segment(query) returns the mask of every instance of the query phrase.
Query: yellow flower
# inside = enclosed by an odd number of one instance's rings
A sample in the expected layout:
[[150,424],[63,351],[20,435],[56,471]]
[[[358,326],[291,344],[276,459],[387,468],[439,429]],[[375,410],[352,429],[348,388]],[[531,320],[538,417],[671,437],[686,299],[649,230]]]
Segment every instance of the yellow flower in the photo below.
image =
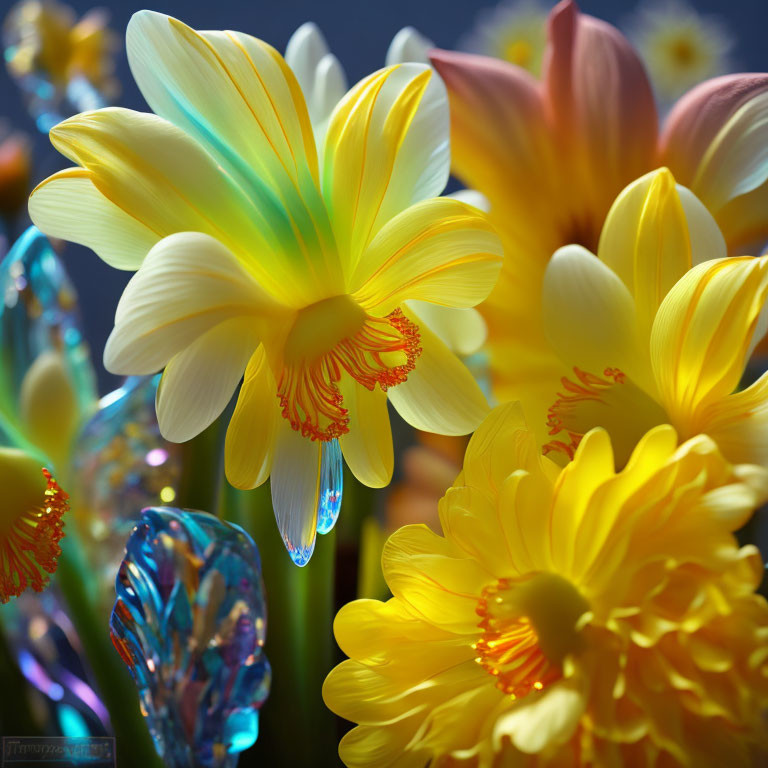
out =
[[58,485],[47,469],[41,469],[41,461],[34,456],[17,449],[0,447],[0,483],[3,489],[3,501],[0,507],[0,603],[6,603],[11,597],[20,595],[28,587],[41,592],[49,582],[49,574],[55,572],[61,549],[58,542],[64,537],[62,516],[68,511],[68,496]]
[[431,60],[447,86],[451,105],[451,147],[453,172],[461,182],[489,198],[491,219],[504,242],[505,262],[497,286],[480,308],[488,324],[489,363],[494,396],[501,402],[515,400],[545,407],[550,403],[549,378],[561,375],[558,362],[544,337],[541,320],[542,281],[546,265],[557,248],[575,242],[594,251],[607,213],[618,194],[632,181],[662,165],[669,167],[679,182],[694,192],[715,218],[726,239],[730,255],[753,252],[754,244],[768,241],[768,164],[764,160],[768,137],[768,74],[736,74],[712,79],[693,88],[678,101],[660,126],[650,83],[637,53],[617,28],[581,12],[573,0],[561,0],[549,14],[547,47],[540,81],[499,59],[445,51],[432,51]]
[[422,525],[404,527],[390,538],[383,555],[383,572],[394,597],[387,602],[360,600],[343,607],[335,621],[335,636],[349,659],[334,669],[325,682],[324,698],[330,709],[360,725],[343,738],[339,753],[347,766],[630,766],[758,766],[768,753],[765,710],[768,705],[768,603],[755,593],[764,569],[755,547],[738,548],[733,533],[768,494],[768,473],[760,467],[728,464],[709,437],[699,436],[680,446],[670,425],[657,426],[640,440],[624,470],[616,474],[610,440],[603,430],[590,431],[565,470],[541,455],[516,403],[495,410],[471,438],[461,475],[440,503],[442,537]]
[[[304,95],[318,148],[322,152],[325,135],[331,115],[348,90],[347,79],[340,62],[330,51],[326,40],[316,24],[309,21],[298,28],[290,38],[286,47],[285,60],[293,71]],[[469,355],[480,349],[486,338],[487,332],[484,321],[476,309],[447,307],[414,299],[407,304],[431,330],[458,355]],[[429,64],[428,53],[435,45],[412,27],[405,27],[394,36],[388,49],[385,61],[387,66],[406,63]],[[429,104],[439,104],[444,98],[444,85],[433,70],[422,100]],[[483,196],[471,190],[460,190],[449,195],[487,212],[488,204]]]
[[[545,336],[563,365],[563,375],[540,383],[551,395],[548,411],[535,414],[535,428],[547,427],[549,440],[544,449],[571,456],[582,435],[597,425],[609,431],[619,463],[624,463],[639,437],[656,424],[671,423],[683,440],[704,432],[714,438],[730,461],[768,465],[768,374],[743,391],[736,391],[751,353],[768,328],[768,257],[726,257],[725,243],[711,215],[690,191],[677,185],[668,170],[662,169],[633,182],[619,197],[609,213],[600,240],[597,257],[579,245],[558,249],[548,266],[543,280],[542,317]],[[519,362],[524,373],[528,359]]]
[[252,489],[271,476],[272,497],[281,534],[295,562],[306,564],[314,545],[323,448],[337,439],[350,470],[365,484],[377,487],[388,484],[394,461],[386,398],[413,427],[448,434],[472,432],[487,411],[487,402],[469,372],[405,302],[416,300],[452,307],[472,307],[487,297],[501,264],[501,245],[481,212],[455,199],[437,198],[449,175],[447,100],[443,86],[429,89],[430,68],[408,63],[383,69],[355,85],[332,111],[319,154],[303,94],[291,69],[274,49],[257,39],[235,32],[197,32],[165,15],[140,11],[128,25],[127,50],[134,77],[156,116],[114,108],[78,115],[50,132],[55,146],[80,166],[56,174],[37,187],[30,200],[31,218],[47,233],[89,246],[114,267],[139,270],[126,287],[105,352],[105,365],[114,372],[142,374],[165,368],[156,403],[160,428],[170,441],[190,440],[219,416],[246,372],[226,440],[226,473],[233,486]]
[[459,47],[468,51],[498,58],[509,62],[537,76],[540,72],[546,44],[547,9],[537,0],[503,0],[494,7],[481,11],[474,27],[467,36],[460,41]]
[[663,102],[670,103],[699,82],[723,74],[730,69],[729,55],[734,47],[735,41],[724,22],[718,18],[701,15],[691,5],[681,0],[646,0],[637,10],[628,34],[644,61],[656,92]]
[[15,77],[38,76],[63,89],[74,77],[85,77],[93,86],[106,95],[115,95],[119,84],[112,77],[114,67],[113,55],[117,46],[114,34],[107,28],[107,17],[102,10],[92,10],[77,21],[72,8],[55,0],[23,0],[12,8],[4,22],[4,36],[11,41],[6,50],[7,66]]

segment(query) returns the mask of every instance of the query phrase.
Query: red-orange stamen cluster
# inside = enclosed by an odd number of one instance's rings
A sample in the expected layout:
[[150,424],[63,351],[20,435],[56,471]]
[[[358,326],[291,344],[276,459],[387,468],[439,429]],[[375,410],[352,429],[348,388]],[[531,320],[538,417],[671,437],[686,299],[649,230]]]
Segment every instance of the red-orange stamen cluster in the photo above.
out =
[[59,542],[64,536],[63,516],[69,509],[68,494],[62,490],[48,470],[43,467],[42,471],[47,483],[42,507],[22,512],[14,521],[0,544],[0,603],[6,603],[12,597],[20,595],[28,586],[40,593],[50,581],[48,574],[55,572],[61,552]]
[[[369,390],[373,390],[377,384],[384,390],[403,382],[414,368],[416,359],[421,352],[419,328],[397,309],[384,318],[367,317],[360,330],[338,342],[333,349],[310,364],[285,367],[278,383],[278,396],[283,415],[302,436],[315,440],[328,441],[339,437],[348,432],[348,411],[343,406],[343,400],[338,383],[344,371]],[[405,363],[391,366],[382,358],[386,355],[399,352],[405,355]]]
[[[550,435],[555,435],[566,429],[563,418],[564,413],[576,404],[587,400],[602,401],[602,395],[605,390],[617,384],[622,384],[627,380],[625,375],[619,368],[606,368],[603,373],[607,380],[593,374],[574,367],[574,371],[579,383],[562,376],[561,382],[564,388],[569,394],[557,393],[557,399],[548,410],[548,416],[547,425]],[[543,446],[543,451],[545,455],[551,452],[562,452],[572,459],[584,434],[568,430],[569,442],[553,440]]]
[[541,690],[562,675],[560,670],[550,663],[540,648],[537,634],[531,622],[524,616],[510,618],[499,614],[495,609],[503,605],[505,598],[504,593],[514,587],[507,579],[501,579],[495,584],[484,589],[475,612],[482,618],[478,625],[483,631],[482,638],[472,646],[478,655],[475,659],[489,674],[497,678],[496,687],[506,694],[516,698],[524,696],[535,690]]

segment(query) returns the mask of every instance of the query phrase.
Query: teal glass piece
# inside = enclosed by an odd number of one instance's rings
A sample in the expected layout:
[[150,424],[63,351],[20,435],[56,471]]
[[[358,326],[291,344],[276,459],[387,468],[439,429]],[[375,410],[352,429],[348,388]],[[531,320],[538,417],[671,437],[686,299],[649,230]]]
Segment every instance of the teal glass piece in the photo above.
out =
[[330,532],[336,523],[341,507],[343,492],[343,467],[342,452],[337,439],[321,443],[321,461],[317,532],[322,535]]
[[262,649],[266,634],[266,612],[258,552],[252,539],[242,529],[206,513],[159,507],[143,510],[142,519],[129,538],[116,581],[117,598],[111,620],[112,641],[129,668],[138,687],[142,710],[159,754],[168,768],[235,768],[239,753],[253,744],[258,737],[258,711],[268,696],[271,670]]
[[89,564],[95,570],[99,595],[106,610],[110,609],[114,598],[114,578],[123,556],[125,541],[138,521],[142,508],[171,503],[175,498],[181,474],[181,446],[164,441],[160,433],[155,412],[155,398],[160,375],[144,377],[130,377],[117,389],[100,400],[96,409],[82,427],[74,442],[70,491],[77,501],[71,512],[76,518],[81,539],[88,552]]
[[19,397],[25,374],[43,352],[56,351],[61,353],[74,386],[80,413],[86,413],[96,399],[96,382],[89,351],[82,329],[75,289],[47,237],[34,226],[27,229],[18,239],[0,264],[0,407],[0,411],[9,425],[17,425]]
[[67,613],[58,585],[55,581],[40,593],[27,591],[14,600],[0,607],[0,620],[5,638],[30,689],[35,705],[33,709],[47,728],[58,725],[58,736],[105,736],[110,734],[109,715],[95,688],[81,641]]

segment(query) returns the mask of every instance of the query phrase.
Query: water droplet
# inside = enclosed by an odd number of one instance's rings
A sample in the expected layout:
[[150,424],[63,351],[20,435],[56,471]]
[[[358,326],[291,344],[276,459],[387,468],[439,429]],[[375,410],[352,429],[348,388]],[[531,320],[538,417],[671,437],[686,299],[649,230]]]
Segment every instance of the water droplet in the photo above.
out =
[[318,512],[317,533],[324,534],[330,532],[338,519],[343,495],[343,466],[341,449],[337,439],[322,443],[321,454],[320,487]]

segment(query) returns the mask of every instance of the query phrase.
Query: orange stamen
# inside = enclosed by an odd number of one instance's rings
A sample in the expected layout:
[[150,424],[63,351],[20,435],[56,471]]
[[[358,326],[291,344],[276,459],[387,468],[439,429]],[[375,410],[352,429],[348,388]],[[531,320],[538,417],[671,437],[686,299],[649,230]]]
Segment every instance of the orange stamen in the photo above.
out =
[[[338,384],[344,371],[371,392],[377,384],[384,390],[403,382],[414,368],[416,359],[421,351],[418,327],[397,309],[384,318],[366,317],[362,327],[354,334],[338,341],[333,348],[310,363],[287,366],[283,369],[278,385],[278,397],[283,415],[297,431],[313,440],[330,441],[348,432],[348,411],[343,406],[343,400]],[[405,354],[405,362],[395,365],[389,365],[383,357],[395,353]]]
[[603,402],[603,394],[605,390],[617,384],[623,384],[627,381],[625,375],[619,368],[606,368],[603,373],[607,380],[593,374],[574,367],[574,371],[579,383],[562,376],[561,381],[562,385],[568,394],[557,393],[557,398],[553,405],[548,409],[547,427],[551,436],[566,430],[569,438],[568,443],[561,440],[553,440],[544,445],[542,450],[545,456],[551,452],[562,452],[572,459],[584,434],[566,429],[564,425],[564,414],[576,404],[589,400]]
[[538,636],[531,622],[524,616],[514,617],[504,616],[505,591],[516,588],[506,579],[501,579],[495,584],[484,589],[476,610],[481,619],[478,627],[483,630],[482,638],[472,646],[477,653],[475,660],[491,675],[497,678],[496,687],[504,693],[515,698],[525,696],[533,690],[541,690],[561,676],[561,670],[549,661],[540,648]]
[[48,574],[55,572],[61,552],[59,542],[64,536],[62,516],[69,510],[68,494],[62,490],[48,470],[43,467],[42,471],[47,483],[41,508],[24,511],[14,520],[0,544],[0,603],[6,603],[12,597],[20,595],[28,586],[40,593],[50,581]]

